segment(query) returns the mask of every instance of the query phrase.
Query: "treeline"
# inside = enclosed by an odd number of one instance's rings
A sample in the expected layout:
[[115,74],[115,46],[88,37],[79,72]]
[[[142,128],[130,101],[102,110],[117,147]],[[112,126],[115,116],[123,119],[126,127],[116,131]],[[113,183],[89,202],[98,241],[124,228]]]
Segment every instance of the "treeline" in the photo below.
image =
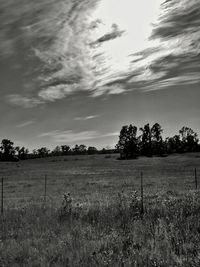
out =
[[0,161],[16,161],[35,158],[42,158],[54,156],[75,155],[83,155],[104,154],[108,154],[116,152],[116,149],[104,148],[100,150],[99,150],[95,147],[91,146],[87,147],[87,146],[83,144],[79,145],[76,144],[75,146],[71,148],[70,146],[66,145],[57,146],[52,150],[51,150],[46,147],[42,147],[38,149],[34,149],[31,153],[27,148],[24,147],[14,146],[14,142],[8,139],[3,139],[1,143],[0,150]]
[[120,132],[119,140],[116,146],[117,149],[120,154],[120,159],[127,159],[136,158],[141,155],[150,157],[154,155],[163,156],[167,154],[176,153],[195,152],[200,151],[200,147],[197,133],[190,128],[185,126],[181,128],[178,134],[172,137],[168,137],[164,139],[162,136],[163,130],[160,124],[156,123],[151,127],[150,127],[149,123],[140,128],[139,127],[139,132],[137,127],[131,124],[126,126],[123,126]]
[[119,139],[115,149],[108,148],[104,148],[99,150],[95,147],[91,146],[87,147],[85,144],[77,145],[77,144],[73,147],[66,145],[56,146],[52,151],[46,147],[42,147],[38,149],[35,149],[31,152],[25,147],[14,146],[14,142],[8,139],[3,139],[0,145],[0,161],[15,161],[28,159],[35,158],[42,158],[54,156],[77,155],[109,154],[114,153],[120,153],[120,159],[129,159],[136,158],[140,156],[146,156],[150,157],[155,155],[159,156],[163,156],[174,153],[196,152],[200,151],[200,147],[197,133],[190,128],[185,126],[181,128],[178,134],[172,137],[162,138],[163,130],[160,124],[155,123],[151,128],[149,124],[144,125],[144,127],[138,128],[132,124],[123,126],[120,132]]

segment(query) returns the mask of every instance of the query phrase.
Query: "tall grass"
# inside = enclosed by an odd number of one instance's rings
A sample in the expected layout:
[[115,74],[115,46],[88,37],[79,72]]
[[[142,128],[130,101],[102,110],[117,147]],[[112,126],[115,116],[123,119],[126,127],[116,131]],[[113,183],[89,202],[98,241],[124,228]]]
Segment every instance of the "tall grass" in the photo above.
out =
[[7,209],[1,220],[0,261],[0,266],[74,266],[148,266],[185,266],[189,267],[194,266],[200,266],[200,192],[194,191],[184,194],[180,194],[170,191],[163,195],[159,194],[144,197],[144,213],[141,217],[141,200],[136,191],[129,195],[122,193],[118,194],[115,200],[112,200],[105,205],[99,200],[98,204],[83,205],[80,203],[73,203],[73,200],[68,196],[68,204],[64,203],[58,210],[52,206],[47,206],[29,204],[19,209]]

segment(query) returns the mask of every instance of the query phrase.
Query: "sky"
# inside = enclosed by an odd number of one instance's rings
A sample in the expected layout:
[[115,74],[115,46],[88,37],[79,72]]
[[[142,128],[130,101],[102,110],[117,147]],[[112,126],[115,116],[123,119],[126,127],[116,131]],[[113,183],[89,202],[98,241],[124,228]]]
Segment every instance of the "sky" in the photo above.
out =
[[7,138],[13,140],[16,145],[28,147],[30,150],[44,146],[52,149],[56,146],[66,144],[72,146],[76,144],[83,144],[100,148],[108,146],[114,147],[118,140],[119,133],[122,126],[132,123],[139,128],[148,122],[152,125],[157,122],[163,127],[165,137],[177,134],[181,126],[189,126],[200,135],[200,107],[199,103],[200,95],[200,4],[199,0],[80,0],[34,0],[1,0],[0,7],[0,79],[1,83],[0,98],[0,139]]

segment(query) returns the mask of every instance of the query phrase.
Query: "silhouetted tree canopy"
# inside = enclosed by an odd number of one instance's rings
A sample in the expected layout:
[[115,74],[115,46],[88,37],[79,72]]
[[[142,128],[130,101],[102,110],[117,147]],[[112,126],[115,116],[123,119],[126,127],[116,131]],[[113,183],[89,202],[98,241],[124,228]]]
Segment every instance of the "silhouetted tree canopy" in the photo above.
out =
[[46,147],[42,147],[38,149],[34,149],[30,154],[28,149],[24,147],[14,146],[14,142],[8,139],[2,139],[0,146],[0,161],[13,161],[24,160],[29,158],[46,157],[55,156],[78,155],[107,154],[116,153],[120,153],[120,159],[129,159],[136,158],[139,156],[161,156],[173,153],[177,153],[194,152],[200,151],[199,139],[197,133],[192,129],[190,127],[184,126],[179,130],[179,134],[163,139],[163,129],[159,123],[155,123],[152,127],[148,123],[139,128],[141,134],[137,135],[138,133],[138,127],[132,124],[123,126],[120,132],[119,139],[115,149],[108,147],[98,150],[96,147],[92,146],[87,147],[86,145],[82,144],[79,145],[77,144],[72,148],[68,145],[65,144],[60,146],[56,146],[52,151]]
[[14,143],[11,140],[7,139],[3,139],[1,143],[0,150],[1,148],[1,159],[4,161],[12,161],[14,158],[15,152],[14,145],[13,147]]
[[90,147],[92,146],[88,147],[87,152],[89,155],[95,154],[99,152],[98,151],[96,147]]
[[119,150],[121,158],[126,158],[126,159],[138,157],[138,141],[139,141],[137,137],[137,127],[131,124],[128,126],[123,126],[120,132],[119,140],[117,145],[117,149]]
[[128,126],[123,126],[120,132],[118,144],[117,143],[116,147],[120,154],[120,158],[124,159],[135,158],[139,155],[150,156],[156,155],[161,156],[167,154],[173,153],[194,152],[199,150],[198,138],[197,134],[190,128],[185,126],[181,128],[178,135],[171,137],[167,137],[164,141],[162,136],[163,130],[160,124],[156,122],[151,128],[149,123],[140,128],[141,134],[140,136],[137,136],[137,127],[131,124]]

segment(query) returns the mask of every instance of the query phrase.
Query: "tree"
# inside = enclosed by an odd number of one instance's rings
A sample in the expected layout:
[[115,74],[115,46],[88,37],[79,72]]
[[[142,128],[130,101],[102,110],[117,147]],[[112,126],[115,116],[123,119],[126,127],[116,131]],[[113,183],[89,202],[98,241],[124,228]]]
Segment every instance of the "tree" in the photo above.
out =
[[74,154],[86,154],[87,152],[87,148],[84,144],[78,145],[76,144],[74,148],[72,150]]
[[98,152],[97,148],[95,147],[90,147],[92,146],[88,147],[87,152],[89,155],[97,154]]
[[18,150],[18,154],[19,158],[23,160],[27,158],[28,156],[29,150],[24,147],[23,147]]
[[80,154],[86,154],[87,152],[87,146],[83,144],[82,143],[79,147],[79,150]]
[[153,153],[152,148],[152,133],[151,129],[149,125],[149,123],[145,125],[144,124],[144,128],[140,128],[141,133],[142,131],[140,146],[142,156],[143,155],[148,156],[152,156]]
[[14,145],[13,147],[14,143],[8,139],[3,139],[1,143],[0,150],[1,148],[2,154],[2,160],[5,161],[12,161],[14,158],[15,152]]
[[61,147],[62,155],[68,155],[70,151],[70,146],[66,145],[62,145]]
[[42,147],[38,149],[37,152],[38,156],[41,157],[47,157],[49,154],[50,150],[49,149],[45,147]]
[[152,150],[153,154],[160,155],[162,155],[164,153],[164,149],[162,135],[163,130],[160,125],[161,124],[156,123],[152,126],[151,130],[152,146]]
[[191,128],[185,126],[181,128],[179,132],[181,136],[181,138],[182,148],[183,152],[188,152],[197,151],[198,147],[198,138],[197,133],[192,130]]
[[174,135],[176,136],[166,138],[165,142],[167,153],[181,153],[182,151],[182,145],[180,137],[180,135]]
[[38,156],[38,150],[37,149],[33,149],[32,154],[34,159],[35,158]]
[[55,156],[59,156],[62,155],[62,151],[60,146],[56,146],[52,151],[51,154]]
[[131,124],[128,126],[123,126],[120,132],[119,139],[118,143],[116,147],[119,150],[120,154],[120,158],[128,159],[131,158],[136,158],[138,155],[138,144],[137,131],[137,127]]

